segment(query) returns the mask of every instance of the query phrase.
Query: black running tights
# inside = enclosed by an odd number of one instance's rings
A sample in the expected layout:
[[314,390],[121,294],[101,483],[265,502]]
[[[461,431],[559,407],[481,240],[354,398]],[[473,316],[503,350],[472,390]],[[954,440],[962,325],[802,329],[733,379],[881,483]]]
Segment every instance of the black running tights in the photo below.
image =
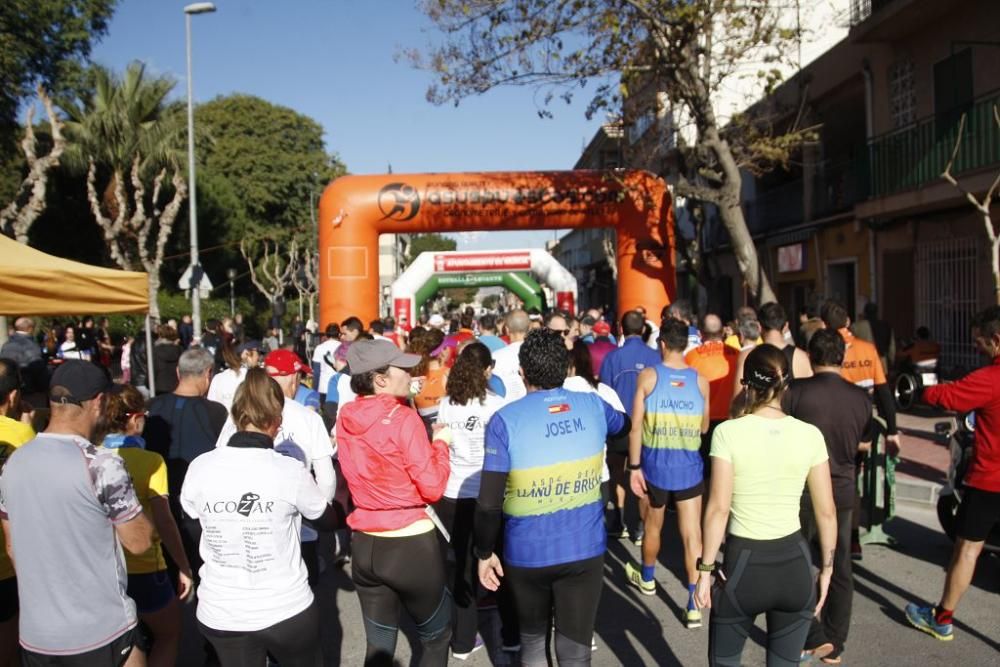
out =
[[365,665],[373,667],[392,666],[396,646],[401,604],[414,621],[423,649],[420,667],[443,666],[447,664],[452,630],[452,600],[447,588],[444,562],[436,530],[406,537],[381,537],[354,531],[352,539],[352,576],[360,600],[367,641]]
[[767,667],[797,667],[809,630],[815,604],[815,586],[808,547],[800,532],[772,540],[752,540],[731,536],[727,537],[723,570],[728,579],[724,583],[717,577],[712,597],[709,644],[709,664],[715,667],[740,667],[742,650],[757,616],[766,612],[767,626]]

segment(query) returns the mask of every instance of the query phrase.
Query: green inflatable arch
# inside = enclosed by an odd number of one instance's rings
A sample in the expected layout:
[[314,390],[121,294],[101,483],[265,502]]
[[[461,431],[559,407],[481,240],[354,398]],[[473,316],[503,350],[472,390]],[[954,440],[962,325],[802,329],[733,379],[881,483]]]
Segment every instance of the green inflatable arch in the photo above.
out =
[[441,289],[460,287],[479,287],[502,286],[515,294],[523,301],[525,310],[536,308],[540,311],[544,311],[545,297],[541,287],[528,272],[487,272],[485,273],[451,274],[434,274],[416,292],[414,296],[416,312],[420,311],[425,303]]

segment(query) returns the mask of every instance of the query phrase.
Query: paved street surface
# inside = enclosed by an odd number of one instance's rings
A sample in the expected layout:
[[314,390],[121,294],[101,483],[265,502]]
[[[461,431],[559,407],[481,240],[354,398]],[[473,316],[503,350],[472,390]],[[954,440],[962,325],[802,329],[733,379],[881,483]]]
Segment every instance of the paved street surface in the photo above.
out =
[[[910,600],[937,601],[952,545],[941,532],[933,509],[903,504],[887,530],[900,541],[896,548],[868,546],[855,570],[856,590],[851,635],[843,664],[862,666],[907,665],[1000,665],[1000,558],[982,557],[975,581],[956,616],[956,639],[946,644],[909,627],[901,609]],[[658,568],[657,579],[660,586],[656,597],[645,597],[624,583],[624,562],[639,555],[632,543],[614,542],[606,562],[606,583],[597,624],[598,651],[594,655],[594,665],[704,665],[707,659],[707,627],[688,632],[679,620],[687,595],[678,573],[681,556],[672,514],[664,531],[668,551],[662,560],[669,568]],[[350,581],[348,571],[330,569],[323,574],[318,592],[324,619],[325,665],[359,665],[363,662],[364,636],[357,599]],[[198,636],[190,607],[180,665],[196,665],[202,663]],[[764,665],[763,633],[755,633],[744,652],[744,665]],[[510,664],[502,653],[481,651],[464,663],[452,659],[451,663],[478,666]],[[412,630],[401,633],[397,655],[399,666],[412,665],[411,646],[418,645]],[[483,612],[483,631],[489,642],[495,644],[493,614]]]

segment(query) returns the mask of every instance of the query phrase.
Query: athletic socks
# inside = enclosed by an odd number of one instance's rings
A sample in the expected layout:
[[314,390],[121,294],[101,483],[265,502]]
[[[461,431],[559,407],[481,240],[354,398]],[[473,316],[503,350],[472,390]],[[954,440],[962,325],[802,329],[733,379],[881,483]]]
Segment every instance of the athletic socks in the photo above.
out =
[[694,595],[696,587],[696,584],[688,584],[688,590],[689,594],[687,606],[687,611],[695,610],[696,606],[694,600]]
[[934,609],[934,615],[935,623],[940,625],[947,624],[952,624],[953,620],[953,610],[945,609],[939,606]]
[[641,574],[643,582],[648,582],[653,581],[654,577],[655,565],[647,565],[643,564],[641,570]]

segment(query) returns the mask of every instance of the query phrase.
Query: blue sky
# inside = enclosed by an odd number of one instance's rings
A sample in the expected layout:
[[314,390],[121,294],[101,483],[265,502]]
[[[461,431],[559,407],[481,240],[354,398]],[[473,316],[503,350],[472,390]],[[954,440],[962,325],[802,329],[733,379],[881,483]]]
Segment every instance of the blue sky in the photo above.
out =
[[[536,113],[542,97],[532,88],[497,89],[479,97],[467,99],[458,107],[430,105],[424,97],[432,76],[394,58],[401,49],[423,46],[440,38],[411,0],[216,0],[217,13],[193,16],[194,94],[196,102],[236,92],[252,94],[311,116],[325,127],[328,150],[337,152],[353,173],[384,173],[390,163],[395,173],[439,171],[570,169],[599,125],[600,119],[585,120],[586,92],[570,106],[557,102],[555,120],[541,120]],[[92,56],[95,61],[121,71],[131,60],[142,60],[155,72],[177,78],[176,95],[185,96],[186,73],[183,1],[170,0],[121,0],[106,36],[94,49]],[[537,246],[552,237],[552,233],[510,232],[460,235],[460,249],[490,249]]]

